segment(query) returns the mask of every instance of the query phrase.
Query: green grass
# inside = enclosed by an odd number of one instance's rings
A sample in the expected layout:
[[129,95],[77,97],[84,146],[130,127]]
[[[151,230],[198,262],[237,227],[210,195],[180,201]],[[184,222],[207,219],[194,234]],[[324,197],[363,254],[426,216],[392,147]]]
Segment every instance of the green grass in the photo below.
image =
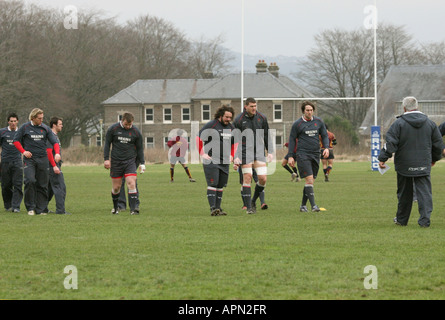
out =
[[[175,183],[169,184],[169,170],[167,165],[150,165],[138,181],[141,197],[141,215],[131,217],[127,211],[115,216],[111,215],[111,178],[103,167],[65,167],[64,171],[68,192],[66,207],[73,214],[69,216],[28,216],[23,206],[20,214],[0,212],[0,299],[148,299],[152,300],[201,299],[263,299],[267,300],[314,299],[445,299],[445,219],[444,215],[445,163],[438,163],[432,170],[434,206],[431,228],[425,229],[417,225],[417,204],[413,206],[412,217],[407,227],[396,227],[392,222],[396,209],[396,176],[393,168],[383,176],[370,170],[370,163],[335,163],[330,182],[326,183],[320,178],[315,183],[316,204],[328,210],[321,213],[299,213],[298,209],[301,199],[303,183],[290,182],[290,174],[280,167],[268,179],[265,196],[270,209],[250,216],[241,210],[240,186],[237,173],[232,171],[222,204],[229,216],[211,217],[206,198],[206,187],[202,166],[190,165],[196,183],[190,183],[181,167],[176,167]],[[78,272],[78,290],[67,290],[64,286],[66,265],[75,265]],[[378,272],[378,289],[365,290],[364,284],[366,265],[375,265]]]

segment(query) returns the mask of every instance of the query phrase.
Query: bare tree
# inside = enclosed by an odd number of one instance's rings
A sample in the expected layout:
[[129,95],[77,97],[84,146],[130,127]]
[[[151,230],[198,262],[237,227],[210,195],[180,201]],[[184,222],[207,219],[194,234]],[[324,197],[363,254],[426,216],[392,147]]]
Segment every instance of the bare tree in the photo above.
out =
[[127,29],[130,33],[133,40],[132,50],[138,67],[137,74],[138,78],[151,79],[178,78],[188,72],[187,59],[187,55],[190,49],[190,44],[183,33],[181,32],[170,23],[160,18],[145,15],[128,22]]
[[199,41],[192,43],[192,47],[189,59],[189,64],[195,77],[204,78],[208,76],[208,73],[215,74],[224,73],[228,71],[229,67],[228,63],[233,59],[222,45],[224,41],[222,34],[212,39],[207,39],[202,36]]
[[[298,76],[308,87],[310,91],[319,96],[339,98],[344,97],[374,97],[374,40],[372,31],[361,28],[353,31],[346,31],[337,29],[324,31],[315,36],[315,46],[301,63],[301,70]],[[380,25],[378,30],[377,47],[377,82],[381,84],[391,65],[403,63],[411,64],[415,61],[411,58],[416,55],[407,53],[413,51],[412,37],[407,34],[403,27],[397,27],[389,25]],[[330,116],[338,115],[350,121],[356,128],[362,123],[371,102],[366,100],[339,100],[323,103],[321,108],[322,112]]]

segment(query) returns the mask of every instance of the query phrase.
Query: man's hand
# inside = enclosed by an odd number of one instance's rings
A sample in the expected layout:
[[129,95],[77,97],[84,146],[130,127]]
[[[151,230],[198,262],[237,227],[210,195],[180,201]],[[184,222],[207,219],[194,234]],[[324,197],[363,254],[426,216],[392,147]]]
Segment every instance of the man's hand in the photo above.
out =
[[104,163],[104,168],[106,169],[110,169],[111,165],[110,160],[105,160]]
[[272,162],[273,158],[274,158],[272,153],[268,153],[267,158],[267,162]]
[[60,174],[61,172],[58,166],[54,166],[53,169],[54,173],[56,174]]
[[288,164],[293,167],[295,163],[295,161],[293,157],[289,157],[288,160]]
[[386,168],[386,166],[385,162],[381,161],[379,163],[379,167],[382,169]]
[[55,154],[54,160],[57,164],[61,159],[61,158],[60,154]]
[[28,151],[23,152],[23,155],[27,158],[31,158],[32,157],[32,153]]
[[139,166],[140,174],[143,174],[145,172],[146,168],[144,164],[142,164]]
[[327,148],[326,147],[323,151],[323,156],[324,158],[328,158],[329,156],[329,149]]

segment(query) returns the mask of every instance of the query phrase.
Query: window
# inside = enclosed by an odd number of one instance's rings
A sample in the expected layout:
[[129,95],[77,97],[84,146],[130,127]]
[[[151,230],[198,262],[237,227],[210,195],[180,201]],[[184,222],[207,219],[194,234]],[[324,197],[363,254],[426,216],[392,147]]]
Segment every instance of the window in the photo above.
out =
[[210,105],[208,104],[204,104],[203,106],[202,104],[201,114],[202,112],[202,116],[201,118],[203,122],[211,121],[209,120],[211,119],[210,112]]
[[122,121],[123,116],[124,115],[120,114],[118,116],[118,122]]
[[146,108],[145,111],[145,122],[148,123],[153,123],[154,121],[154,109],[152,108]]
[[283,138],[282,136],[278,136],[277,134],[275,141],[276,139],[276,146],[277,150],[279,148],[283,148]]
[[274,112],[274,116],[273,121],[276,122],[281,122],[282,120],[282,105],[280,104],[274,104],[273,108]]
[[164,121],[162,122],[167,123],[172,123],[172,108],[164,108],[163,111],[163,117]]
[[169,149],[168,145],[169,137],[167,136],[165,137],[164,138],[164,145],[163,143],[164,150],[168,150]]
[[154,137],[146,137],[145,142],[145,146],[147,149],[152,148],[156,147],[155,146],[154,139]]
[[186,107],[184,108],[181,109],[182,116],[181,114],[182,122],[185,123],[189,123],[191,119],[190,112],[190,108]]
[[101,137],[102,136],[98,135],[96,137],[96,146],[102,146],[102,142]]

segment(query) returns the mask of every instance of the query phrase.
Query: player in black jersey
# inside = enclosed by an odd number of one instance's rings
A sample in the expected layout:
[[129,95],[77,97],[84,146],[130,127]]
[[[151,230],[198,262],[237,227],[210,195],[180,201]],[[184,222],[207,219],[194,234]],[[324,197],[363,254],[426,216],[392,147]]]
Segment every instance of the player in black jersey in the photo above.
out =
[[30,121],[22,125],[16,132],[14,136],[14,146],[23,154],[24,172],[24,202],[28,211],[28,215],[40,214],[45,215],[46,213],[48,197],[49,161],[52,157],[51,153],[53,149],[47,148],[47,141],[53,146],[55,154],[54,158],[51,162],[52,169],[55,174],[60,174],[60,170],[55,163],[60,161],[60,147],[55,136],[49,127],[43,123],[44,114],[42,109],[35,108],[30,112],[29,119]]
[[[308,199],[311,204],[313,213],[321,211],[315,202],[313,185],[318,173],[320,156],[320,140],[319,136],[321,136],[322,146],[323,150],[322,155],[326,159],[329,155],[329,143],[328,134],[324,123],[321,118],[313,116],[315,109],[315,104],[309,101],[304,101],[301,106],[303,116],[294,122],[291,129],[288,148],[289,149],[288,160],[289,165],[293,166],[296,160],[299,173],[301,177],[305,179],[305,185],[303,191],[303,196],[300,208],[300,212],[309,212],[306,205]],[[298,142],[295,155],[291,153],[295,146],[297,138]]]
[[[128,188],[128,193],[130,212],[131,215],[139,214],[139,209],[137,206],[139,194],[136,185],[137,175],[136,158],[140,161],[139,168],[141,173],[145,172],[145,165],[143,143],[143,139],[139,130],[133,125],[134,117],[132,113],[123,113],[122,120],[108,128],[105,141],[104,150],[104,167],[110,170],[110,175],[112,179],[112,194],[113,205],[112,214],[119,214],[118,202],[122,181],[122,177],[124,177]],[[111,162],[110,159],[110,147],[112,144],[111,155]]]
[[227,185],[229,174],[229,168],[230,164],[233,160],[233,156],[236,149],[232,132],[235,127],[230,123],[235,113],[233,108],[228,105],[222,105],[216,112],[213,120],[208,122],[200,131],[197,140],[200,155],[202,156],[205,176],[207,184],[207,196],[212,216],[226,215],[227,213],[221,209],[221,205],[223,193],[223,188]]
[[[266,186],[267,176],[267,166],[266,161],[273,161],[273,146],[269,132],[269,128],[267,119],[264,114],[257,111],[257,104],[255,98],[247,98],[245,102],[243,113],[237,116],[234,122],[234,126],[241,133],[241,137],[234,139],[241,142],[235,160],[235,164],[241,166],[243,174],[243,196],[244,204],[247,208],[246,213],[251,214],[256,212],[255,202]],[[251,194],[252,168],[254,168],[258,176],[258,182],[256,183],[253,198]],[[266,157],[265,153],[266,149],[268,153]]]
[[8,127],[0,129],[0,145],[2,149],[1,156],[1,173],[2,171],[1,180],[2,194],[5,210],[15,212],[20,212],[20,207],[23,196],[22,186],[23,182],[23,169],[22,156],[13,143],[13,139],[18,126],[18,116],[14,113],[10,113],[7,118],[8,122]]

